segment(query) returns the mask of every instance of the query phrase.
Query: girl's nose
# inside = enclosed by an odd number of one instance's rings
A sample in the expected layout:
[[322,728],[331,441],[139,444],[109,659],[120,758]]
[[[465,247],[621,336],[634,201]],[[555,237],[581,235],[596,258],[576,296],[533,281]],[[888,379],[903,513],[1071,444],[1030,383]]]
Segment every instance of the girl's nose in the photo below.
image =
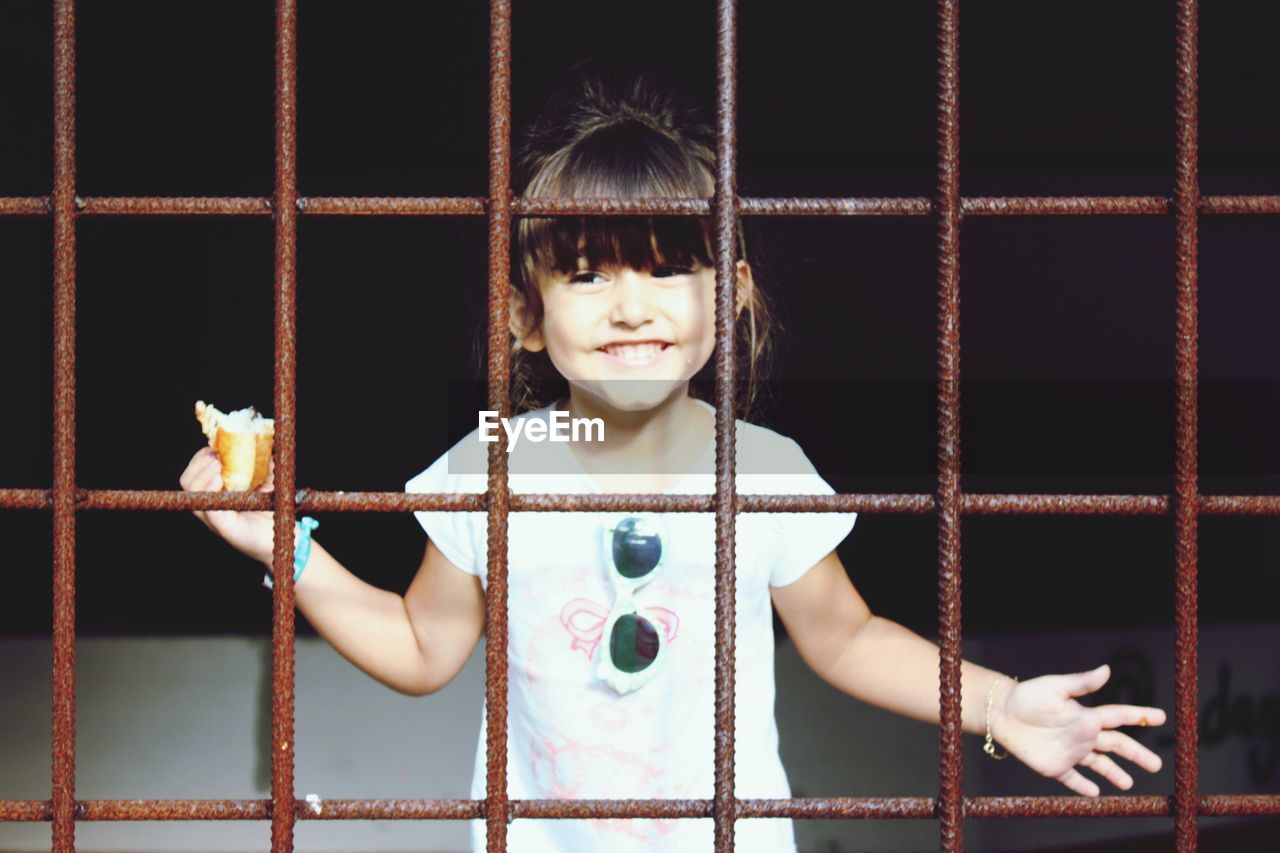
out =
[[633,326],[638,326],[653,318],[653,302],[650,276],[627,269],[617,272],[612,290],[614,296],[610,318],[613,322]]

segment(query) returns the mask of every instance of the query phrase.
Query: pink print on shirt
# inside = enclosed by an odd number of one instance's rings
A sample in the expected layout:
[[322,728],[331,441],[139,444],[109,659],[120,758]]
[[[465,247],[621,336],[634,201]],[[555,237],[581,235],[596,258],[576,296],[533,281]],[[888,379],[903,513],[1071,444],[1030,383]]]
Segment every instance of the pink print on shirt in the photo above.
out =
[[[582,650],[589,659],[593,659],[609,614],[608,609],[586,598],[575,598],[565,604],[561,611],[560,618],[562,624],[572,637],[570,644],[570,650]],[[679,626],[679,618],[675,612],[663,607],[653,606],[642,608],[638,611],[662,628],[666,642],[671,642],[676,638]]]
[[[544,763],[549,776],[547,780],[550,797],[556,799],[572,799],[580,797],[584,779],[576,773],[569,780],[560,776],[570,768],[607,763],[618,773],[626,777],[632,786],[644,786],[633,789],[650,791],[654,798],[669,799],[672,795],[656,782],[664,775],[661,767],[644,759],[641,755],[601,745],[587,746],[561,734],[559,746],[551,736],[543,734],[531,742],[532,767],[536,775],[540,763]],[[629,837],[642,842],[652,842],[656,837],[667,835],[679,828],[675,819],[615,819],[583,819],[584,823],[606,833]]]

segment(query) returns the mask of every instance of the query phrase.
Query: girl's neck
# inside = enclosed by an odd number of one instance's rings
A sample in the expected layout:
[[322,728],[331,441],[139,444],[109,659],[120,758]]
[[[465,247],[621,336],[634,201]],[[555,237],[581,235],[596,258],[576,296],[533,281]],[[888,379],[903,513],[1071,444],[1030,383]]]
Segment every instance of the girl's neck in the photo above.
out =
[[601,442],[573,442],[568,445],[584,470],[593,475],[643,475],[653,480],[671,480],[673,485],[693,468],[708,442],[714,440],[714,418],[689,395],[687,383],[677,389],[659,405],[642,411],[619,410],[596,396],[570,385],[568,401],[557,401],[555,408],[568,410],[571,418],[599,418],[603,421],[605,440]]

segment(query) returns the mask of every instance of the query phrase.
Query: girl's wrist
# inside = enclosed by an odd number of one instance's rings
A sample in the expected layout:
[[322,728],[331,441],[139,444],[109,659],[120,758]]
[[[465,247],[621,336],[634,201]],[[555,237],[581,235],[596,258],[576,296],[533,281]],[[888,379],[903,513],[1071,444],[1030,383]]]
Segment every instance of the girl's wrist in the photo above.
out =
[[1007,727],[1009,697],[1017,687],[1017,678],[998,674],[988,689],[985,707],[985,727],[984,732],[986,739],[983,748],[993,759],[1001,760],[1009,754],[1002,750]]
[[[311,534],[313,530],[319,526],[318,521],[310,517],[304,517],[294,523],[293,574],[295,584],[299,581],[310,560],[310,555],[313,545]],[[263,587],[272,588],[272,558],[263,561],[267,570],[263,580]]]

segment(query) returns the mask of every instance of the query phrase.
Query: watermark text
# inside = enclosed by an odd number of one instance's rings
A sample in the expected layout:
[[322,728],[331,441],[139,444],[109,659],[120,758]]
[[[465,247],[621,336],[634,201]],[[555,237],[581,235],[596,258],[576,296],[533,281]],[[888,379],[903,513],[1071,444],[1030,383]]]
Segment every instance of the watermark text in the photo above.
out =
[[508,454],[512,451],[522,437],[532,442],[604,441],[604,423],[601,418],[571,417],[567,411],[551,410],[546,421],[535,418],[524,418],[513,421],[507,418],[501,418],[496,410],[480,410],[478,420],[479,441],[490,443],[499,441],[497,431],[500,426],[508,440]]

